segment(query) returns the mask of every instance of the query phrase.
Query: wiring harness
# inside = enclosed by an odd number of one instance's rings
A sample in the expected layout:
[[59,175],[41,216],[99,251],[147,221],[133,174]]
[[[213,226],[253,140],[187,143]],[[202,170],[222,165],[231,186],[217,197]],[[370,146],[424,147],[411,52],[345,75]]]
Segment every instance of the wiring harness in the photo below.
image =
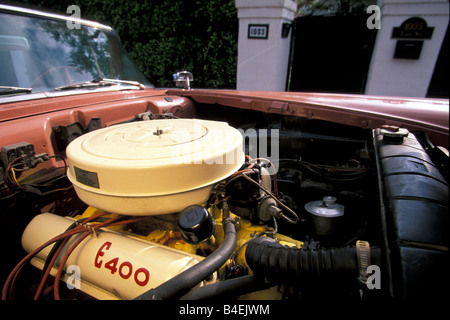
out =
[[[68,182],[67,175],[68,166],[65,157],[58,155],[49,155],[44,153],[38,155],[21,153],[16,157],[10,158],[4,156],[5,151],[2,151],[2,160],[5,170],[1,166],[0,179],[0,201],[12,200],[13,204],[17,196],[22,193],[32,193],[41,196],[48,196],[55,193],[68,191],[73,188],[71,183]],[[52,159],[57,159],[63,162],[63,166],[54,166],[40,170],[36,170],[25,176],[24,173],[35,168],[40,164],[50,161]]]

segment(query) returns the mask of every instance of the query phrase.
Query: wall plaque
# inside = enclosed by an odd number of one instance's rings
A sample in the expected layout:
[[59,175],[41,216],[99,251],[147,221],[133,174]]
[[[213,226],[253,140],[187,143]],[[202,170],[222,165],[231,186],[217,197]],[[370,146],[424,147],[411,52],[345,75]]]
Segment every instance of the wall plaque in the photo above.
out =
[[267,24],[249,24],[248,27],[248,39],[268,39],[269,25]]
[[431,39],[434,27],[428,27],[428,26],[425,20],[419,17],[413,17],[406,20],[398,27],[393,27],[392,38],[405,39],[403,38],[416,39]]

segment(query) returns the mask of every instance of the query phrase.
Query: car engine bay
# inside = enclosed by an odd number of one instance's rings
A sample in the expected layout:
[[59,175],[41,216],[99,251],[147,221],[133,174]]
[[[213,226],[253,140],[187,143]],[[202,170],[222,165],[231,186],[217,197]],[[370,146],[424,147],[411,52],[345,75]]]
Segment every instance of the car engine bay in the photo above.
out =
[[[114,299],[137,300],[230,298],[243,300],[348,301],[406,300],[439,295],[439,277],[448,267],[448,161],[441,148],[433,145],[424,133],[391,126],[374,129],[361,128],[320,120],[193,101],[188,98],[167,95],[150,97],[138,107],[99,103],[32,117],[38,119],[18,139],[14,129],[3,128],[0,183],[3,232],[2,241],[7,244],[8,259],[1,267],[2,299]],[[27,117],[8,122],[10,128],[27,126]]]

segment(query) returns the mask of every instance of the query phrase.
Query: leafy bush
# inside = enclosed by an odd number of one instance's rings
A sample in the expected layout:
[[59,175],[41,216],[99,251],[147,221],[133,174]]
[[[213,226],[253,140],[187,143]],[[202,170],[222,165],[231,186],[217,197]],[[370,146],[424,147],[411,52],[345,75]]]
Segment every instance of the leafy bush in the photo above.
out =
[[106,0],[75,0],[71,3],[67,2],[63,4],[57,0],[26,0],[25,2],[43,9],[48,9],[65,14],[68,4],[74,4],[80,7],[82,18],[97,21],[111,26],[118,32],[125,47],[137,65],[154,85],[158,87],[173,86],[172,75],[175,71],[188,70],[194,74],[194,87],[235,88],[236,84],[237,52],[238,22],[234,0],[150,0],[136,2],[132,1]]

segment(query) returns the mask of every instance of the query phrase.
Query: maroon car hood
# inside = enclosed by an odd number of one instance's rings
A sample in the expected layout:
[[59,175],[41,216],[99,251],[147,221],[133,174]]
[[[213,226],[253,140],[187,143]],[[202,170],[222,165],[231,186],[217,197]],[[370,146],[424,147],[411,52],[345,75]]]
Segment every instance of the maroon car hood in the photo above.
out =
[[217,90],[195,90],[169,90],[168,94],[175,94],[189,97],[200,103],[215,103],[234,107],[310,118],[329,121],[366,128],[375,128],[385,125],[404,127],[412,131],[419,130],[427,132],[435,143],[448,148],[449,114],[449,100],[439,99],[395,97],[358,95],[311,93],[252,91]]
[[419,130],[427,132],[434,143],[449,148],[449,105],[448,100],[440,99],[389,97],[377,96],[336,94],[283,92],[220,90],[207,90],[195,89],[191,90],[175,89],[146,89],[82,94],[0,104],[0,122],[40,114],[67,109],[75,109],[82,106],[115,101],[122,101],[146,98],[154,96],[175,95],[187,97],[199,103],[218,104],[238,108],[303,117],[334,122],[353,126],[373,129],[385,125],[409,128],[410,131]]

